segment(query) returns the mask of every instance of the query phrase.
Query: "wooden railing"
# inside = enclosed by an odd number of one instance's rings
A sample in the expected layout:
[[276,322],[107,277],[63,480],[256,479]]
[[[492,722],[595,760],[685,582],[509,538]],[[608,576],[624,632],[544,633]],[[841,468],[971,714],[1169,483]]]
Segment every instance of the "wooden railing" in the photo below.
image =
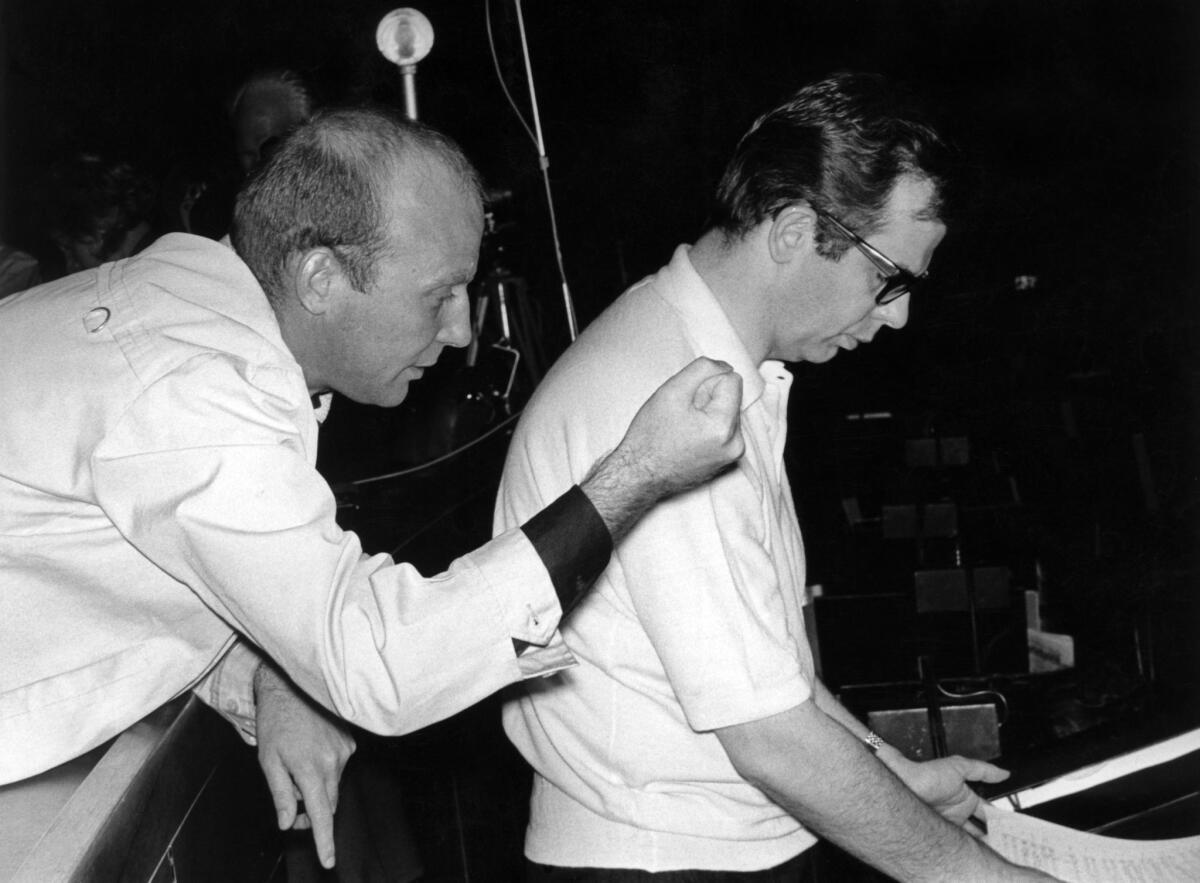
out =
[[230,726],[190,696],[164,706],[88,758],[27,781],[0,788],[0,883],[110,883],[172,883],[193,880],[257,883],[280,880],[281,839],[274,827],[274,813],[252,750],[240,742]]

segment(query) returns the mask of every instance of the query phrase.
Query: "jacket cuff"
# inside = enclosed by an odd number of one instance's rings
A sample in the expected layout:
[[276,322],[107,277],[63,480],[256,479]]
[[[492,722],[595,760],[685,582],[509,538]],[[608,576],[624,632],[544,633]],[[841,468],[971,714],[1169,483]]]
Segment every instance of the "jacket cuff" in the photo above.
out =
[[193,692],[206,704],[232,724],[243,740],[250,745],[256,745],[256,708],[253,689],[253,677],[263,659],[258,652],[245,641],[238,639],[203,680],[194,687]]
[[578,486],[574,486],[521,527],[547,570],[564,615],[579,601],[608,565],[613,549],[612,538],[603,520],[584,492]]

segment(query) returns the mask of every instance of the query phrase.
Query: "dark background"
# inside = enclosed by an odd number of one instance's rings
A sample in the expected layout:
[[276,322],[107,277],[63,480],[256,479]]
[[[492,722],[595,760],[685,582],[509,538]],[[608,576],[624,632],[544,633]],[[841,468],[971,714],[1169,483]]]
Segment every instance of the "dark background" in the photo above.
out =
[[[584,324],[624,282],[660,265],[674,244],[694,238],[704,218],[707,194],[732,143],[754,116],[803,82],[839,67],[874,70],[908,81],[929,97],[974,165],[968,209],[938,257],[938,273],[959,289],[1026,272],[1071,289],[1125,283],[1137,288],[1138,311],[1169,308],[1173,322],[1194,321],[1197,168],[1200,95],[1200,10],[1185,0],[1132,4],[1106,0],[859,0],[560,3],[532,0],[525,15],[569,274]],[[46,162],[80,148],[128,158],[159,174],[184,155],[223,151],[229,142],[222,109],[236,83],[255,65],[284,64],[302,71],[322,98],[365,97],[398,101],[398,75],[374,48],[374,27],[389,3],[245,0],[40,2],[5,0],[2,15],[5,52],[3,222],[8,239],[27,237],[28,184]],[[435,26],[436,48],[418,70],[422,117],[458,136],[494,186],[514,188],[527,216],[535,261],[552,263],[533,148],[503,99],[489,56],[483,0],[432,0],[420,7]],[[522,107],[528,107],[512,0],[493,0],[491,10],[501,68]]]
[[[1041,588],[1049,626],[1077,639],[1077,676],[1029,699],[1030,740],[1088,729],[1101,720],[1199,708],[1197,541],[1200,537],[1200,260],[1200,5],[1187,0],[804,0],[530,1],[523,6],[566,268],[581,325],[703,227],[708,195],[733,144],[753,118],[802,83],[839,68],[873,70],[907,82],[926,97],[966,159],[956,214],[932,267],[936,290],[912,306],[911,326],[823,366],[796,365],[788,458],[808,548],[810,575],[834,599],[893,591],[883,574],[896,557],[869,534],[884,505],[952,498],[961,506],[960,558],[1012,568],[1013,588]],[[374,28],[391,3],[245,0],[39,2],[6,0],[0,10],[4,58],[0,230],[7,241],[35,249],[36,181],[48,163],[82,149],[128,159],[157,175],[231,151],[224,107],[236,85],[254,67],[279,64],[300,70],[320,100],[362,98],[401,103],[399,75],[374,49]],[[450,374],[425,379],[410,408],[392,415],[339,402],[322,437],[322,467],[344,495],[344,515],[369,543],[435,569],[484,537],[505,436],[499,433],[464,460],[389,482],[350,484],[437,454],[428,428],[438,391],[458,381]],[[527,345],[549,360],[567,344],[545,199],[534,147],[504,99],[490,55],[483,0],[429,0],[417,5],[432,21],[437,43],[417,75],[422,117],[458,138],[494,188],[513,192],[498,211],[509,268],[527,284],[522,310],[534,332]],[[478,803],[475,823],[486,831],[508,758],[492,724],[474,718],[449,735],[436,729],[414,748],[412,767],[417,827],[450,812],[439,792]],[[898,631],[884,601],[848,610],[855,659],[876,655],[901,679],[915,677],[881,638]],[[528,120],[528,98],[512,0],[490,4],[499,68]],[[948,477],[905,465],[904,440],[968,437],[971,467]],[[469,865],[460,812],[457,843],[425,841],[426,864],[455,852]],[[505,804],[504,843],[520,840],[520,795]],[[860,503],[867,526],[848,523],[846,499]],[[1009,660],[984,658],[986,672],[1011,674]],[[847,421],[846,414],[890,413],[880,422]],[[464,744],[480,764],[463,773]],[[845,668],[844,685],[870,679]],[[909,578],[911,560],[892,571]]]

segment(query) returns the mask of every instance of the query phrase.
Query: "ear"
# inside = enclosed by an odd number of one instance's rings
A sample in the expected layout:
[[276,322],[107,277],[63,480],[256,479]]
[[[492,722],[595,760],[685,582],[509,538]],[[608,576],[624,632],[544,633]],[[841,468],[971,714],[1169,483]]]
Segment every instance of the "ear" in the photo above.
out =
[[297,303],[311,315],[324,315],[331,309],[341,295],[349,291],[352,287],[338,258],[328,247],[317,247],[304,252],[294,259],[291,276]]
[[801,203],[788,206],[779,212],[772,221],[768,231],[767,244],[771,258],[778,264],[791,263],[795,258],[804,253],[812,242],[816,231],[817,216],[807,204]]

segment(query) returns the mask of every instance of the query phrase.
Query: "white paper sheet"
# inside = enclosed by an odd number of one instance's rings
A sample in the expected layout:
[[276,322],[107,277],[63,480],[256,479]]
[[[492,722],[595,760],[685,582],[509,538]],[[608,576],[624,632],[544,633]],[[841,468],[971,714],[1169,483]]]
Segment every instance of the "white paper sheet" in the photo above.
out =
[[1173,760],[1200,749],[1200,728],[1199,728],[1066,774],[1052,780],[994,800],[993,805],[1001,809],[1025,810],[1041,803],[1091,788],[1124,776]]
[[1016,863],[1034,867],[1070,883],[1195,883],[1200,880],[1200,836],[1167,840],[1145,841],[1114,838],[1074,830],[1023,814],[1001,811],[989,807],[986,812],[988,828],[986,842],[1001,855]]

